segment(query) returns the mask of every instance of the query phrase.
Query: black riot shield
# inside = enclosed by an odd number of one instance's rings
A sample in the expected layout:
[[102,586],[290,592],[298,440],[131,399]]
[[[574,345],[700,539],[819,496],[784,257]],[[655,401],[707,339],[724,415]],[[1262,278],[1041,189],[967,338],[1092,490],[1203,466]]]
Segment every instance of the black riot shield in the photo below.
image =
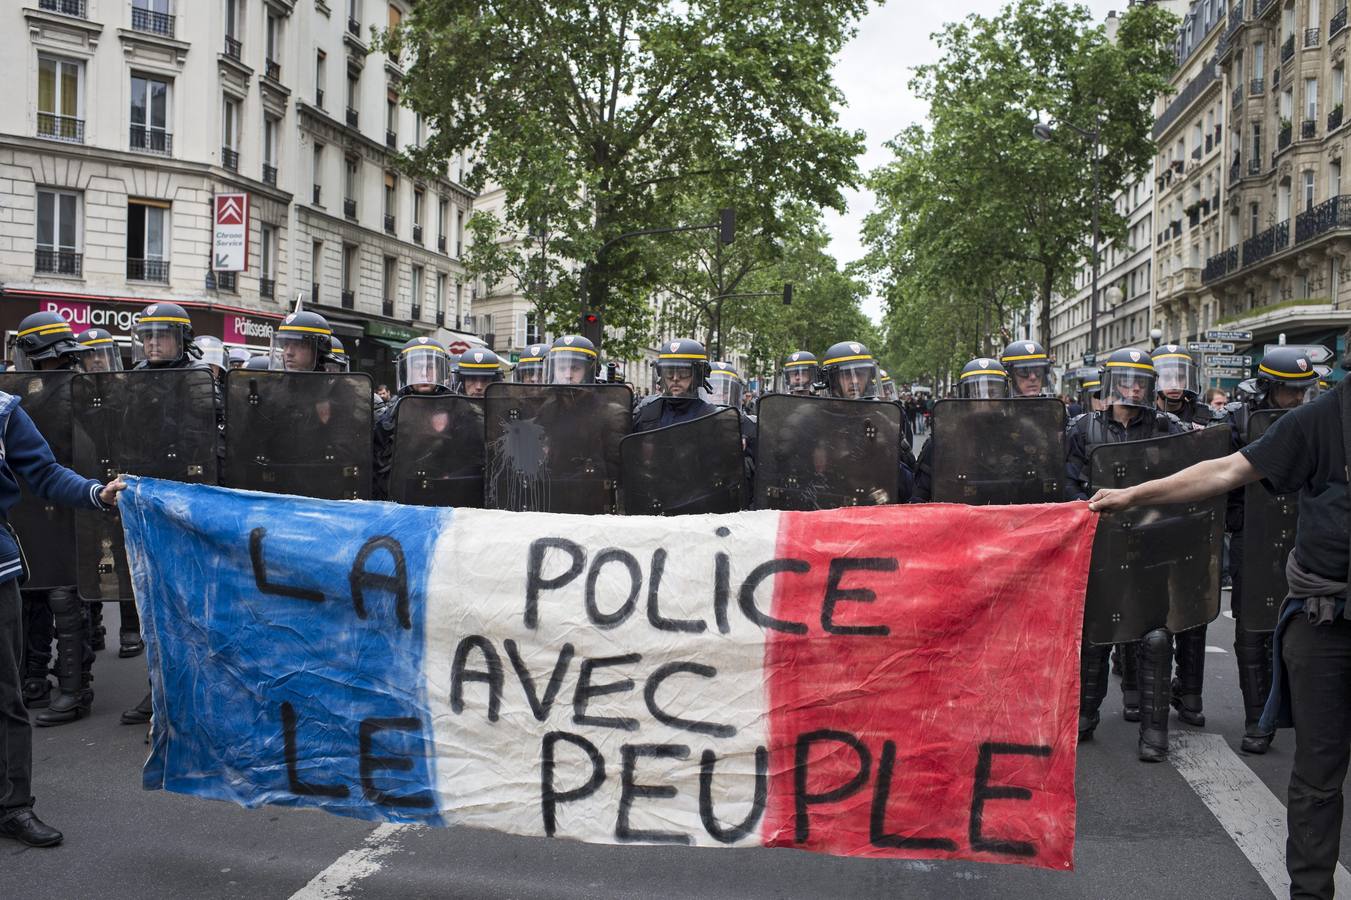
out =
[[620,442],[630,429],[632,394],[625,385],[538,385],[494,383],[487,388],[485,403],[485,502],[486,508],[588,514],[616,513],[618,506],[618,487],[620,476]]
[[373,394],[370,376],[363,373],[324,373],[265,371],[238,369],[226,374],[226,444],[223,483],[230,487],[323,499],[370,499],[372,488],[373,450]]
[[[75,511],[35,496],[20,478],[20,501],[10,512],[9,520],[19,539],[25,559],[27,576],[21,587],[27,589],[44,589],[68,586],[76,584],[75,537]],[[68,467],[73,464],[70,381],[76,376],[73,371],[53,372],[0,372],[0,391],[20,397],[22,406],[47,441],[57,462]]]
[[[1287,591],[1285,568],[1288,555],[1294,544],[1298,515],[1298,494],[1271,495],[1260,483],[1251,483],[1244,488],[1243,552],[1240,577],[1243,627],[1249,631],[1264,632],[1274,631]],[[1286,410],[1263,410],[1250,413],[1246,438],[1249,444],[1259,439]]]
[[395,440],[388,484],[389,499],[396,502],[417,505],[482,508],[484,501],[484,408],[482,399],[453,395],[418,396],[410,395],[399,399],[395,415]]
[[[1094,645],[1134,641],[1153,629],[1166,626],[1173,634],[1209,623],[1219,612],[1225,495],[1207,500],[1102,514],[1093,545],[1084,622],[1086,639]],[[1139,441],[1100,445],[1089,454],[1093,489],[1128,487],[1171,474],[1203,460],[1226,456],[1231,448],[1228,428],[1209,429]]]
[[937,403],[932,413],[932,500],[975,505],[1044,503],[1063,501],[1065,409],[1055,397],[1030,399],[972,400],[945,399]]
[[757,509],[812,510],[861,505],[881,505],[898,501],[900,479],[901,410],[895,403],[834,399],[774,394],[760,399],[754,500]]
[[749,494],[743,457],[740,416],[734,409],[724,408],[713,414],[690,421],[626,437],[620,444],[624,509],[627,515],[675,515],[735,512],[746,508]]
[[[210,370],[203,368],[88,373],[77,376],[71,382],[74,468],[82,474],[106,482],[118,474],[141,475],[197,484],[217,484],[218,438],[215,385]],[[81,596],[90,601],[133,600],[120,519],[107,513],[81,511],[76,514],[77,585]]]

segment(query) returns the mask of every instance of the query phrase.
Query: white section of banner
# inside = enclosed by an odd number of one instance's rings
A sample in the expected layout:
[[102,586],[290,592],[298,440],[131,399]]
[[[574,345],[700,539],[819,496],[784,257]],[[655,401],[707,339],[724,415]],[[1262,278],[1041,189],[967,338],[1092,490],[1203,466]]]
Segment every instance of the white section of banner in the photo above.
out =
[[[716,753],[710,807],[721,829],[746,821],[755,795],[756,748],[768,746],[763,631],[741,612],[738,591],[750,570],[774,557],[780,516],[773,511],[674,518],[571,516],[456,509],[437,543],[428,582],[425,679],[435,735],[436,788],[446,821],[530,835],[545,835],[542,783],[543,741],[549,732],[566,732],[589,741],[603,759],[604,778],[590,796],[556,804],[556,836],[608,843],[667,840],[641,831],[685,835],[693,844],[717,846],[700,814],[700,770],[703,751]],[[586,551],[585,566],[569,583],[539,593],[537,627],[525,625],[528,559],[537,539],[568,540]],[[488,722],[488,684],[462,681],[462,710],[452,709],[452,669],[460,642],[475,635],[488,639],[501,661],[502,695],[498,721]],[[663,666],[676,661],[714,668],[716,676],[679,670],[662,683],[652,700],[672,717],[736,727],[734,736],[705,735],[658,721],[644,699],[650,678]],[[582,789],[595,774],[584,747],[562,739],[555,743],[555,791]],[[504,642],[511,640],[542,699],[566,644],[575,650],[545,719],[537,720]],[[633,757],[627,836],[620,832],[625,748],[658,743],[688,748],[687,758]],[[660,549],[667,555],[656,599],[660,618],[705,623],[698,633],[660,630],[648,620],[653,559]],[[715,618],[717,554],[728,555],[727,634],[721,633]],[[558,579],[570,570],[575,555],[553,547],[544,552],[538,579]],[[583,664],[589,664],[592,690],[633,682],[587,699],[579,691]],[[631,720],[632,730],[576,721],[578,715]],[[604,552],[621,543],[641,571],[636,589],[621,551]],[[630,615],[604,628],[591,623],[595,618],[618,617],[636,590]],[[773,578],[756,593],[760,609],[771,610]],[[477,649],[468,654],[468,670],[486,671],[484,654]],[[760,817],[737,845],[758,845]],[[594,581],[594,615],[587,613],[587,581]],[[669,795],[644,793],[647,786]]]

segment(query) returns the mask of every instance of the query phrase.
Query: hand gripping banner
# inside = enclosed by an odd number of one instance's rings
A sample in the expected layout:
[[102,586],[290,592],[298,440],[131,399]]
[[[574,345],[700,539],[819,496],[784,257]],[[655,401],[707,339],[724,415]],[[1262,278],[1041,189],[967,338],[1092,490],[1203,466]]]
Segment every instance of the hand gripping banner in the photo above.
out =
[[670,518],[560,515],[316,500],[132,478],[121,507],[154,686],[153,750],[144,772],[146,786],[240,803],[310,806],[368,819],[468,826],[593,842],[791,847],[838,855],[1010,862],[1066,870],[1073,866],[1079,651],[1088,565],[1096,517],[1081,503],[1011,507],[889,506],[802,513],[766,511]]

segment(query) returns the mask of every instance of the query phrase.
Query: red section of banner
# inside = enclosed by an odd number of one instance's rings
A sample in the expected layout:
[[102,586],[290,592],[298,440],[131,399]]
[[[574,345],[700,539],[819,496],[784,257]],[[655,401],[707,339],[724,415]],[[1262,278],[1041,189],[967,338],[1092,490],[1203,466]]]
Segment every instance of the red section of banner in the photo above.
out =
[[1085,588],[1096,518],[1084,502],[1020,507],[912,506],[782,514],[777,555],[785,569],[776,577],[765,665],[771,741],[769,798],[762,830],[764,843],[843,855],[922,858],[963,858],[1070,870],[1073,864],[1079,656]]

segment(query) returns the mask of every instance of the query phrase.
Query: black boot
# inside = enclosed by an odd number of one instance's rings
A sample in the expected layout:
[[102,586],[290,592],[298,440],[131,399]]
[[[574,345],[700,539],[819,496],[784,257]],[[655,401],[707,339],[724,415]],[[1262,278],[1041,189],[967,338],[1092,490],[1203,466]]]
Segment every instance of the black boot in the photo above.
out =
[[1179,717],[1184,723],[1203,728],[1206,720],[1203,712],[1202,697],[1205,657],[1206,627],[1202,626],[1176,634],[1174,639],[1177,677],[1173,679],[1171,686],[1171,704],[1178,712]]
[[1121,681],[1123,712],[1123,719],[1128,722],[1140,722],[1140,693],[1138,683],[1138,643],[1116,644],[1117,651],[1122,663],[1122,676]]
[[85,658],[87,647],[86,620],[82,602],[72,591],[58,589],[49,592],[49,602],[55,619],[57,652],[56,671],[59,693],[49,706],[34,717],[34,724],[43,727],[70,723],[90,714],[94,694],[89,685],[91,679],[85,667]]
[[1141,695],[1141,717],[1138,753],[1140,761],[1157,762],[1166,760],[1168,751],[1168,729],[1170,710],[1170,678],[1172,663],[1172,646],[1170,636],[1166,629],[1155,629],[1144,636],[1139,645],[1139,683]]
[[91,651],[100,652],[106,649],[106,636],[107,630],[103,622],[102,603],[95,602],[86,604]]
[[1274,732],[1264,731],[1259,724],[1271,687],[1272,673],[1271,648],[1271,634],[1251,632],[1243,628],[1241,622],[1235,622],[1235,637],[1234,648],[1238,666],[1239,680],[1245,715],[1245,732],[1240,745],[1241,752],[1258,755],[1266,753],[1274,737]]
[[50,703],[51,682],[45,677],[26,677],[23,682],[22,689],[24,706],[29,709],[46,708]]
[[121,601],[119,605],[121,618],[119,637],[120,641],[119,658],[128,658],[140,655],[144,650],[144,644],[140,635],[140,620],[135,601]]
[[1079,742],[1086,742],[1092,739],[1094,731],[1100,720],[1099,708],[1107,692],[1108,683],[1110,646],[1094,646],[1084,642],[1081,652],[1081,689],[1079,723]]
[[121,724],[128,725],[144,724],[149,723],[153,712],[151,695],[147,693],[141,702],[131,709],[123,712],[120,718]]

